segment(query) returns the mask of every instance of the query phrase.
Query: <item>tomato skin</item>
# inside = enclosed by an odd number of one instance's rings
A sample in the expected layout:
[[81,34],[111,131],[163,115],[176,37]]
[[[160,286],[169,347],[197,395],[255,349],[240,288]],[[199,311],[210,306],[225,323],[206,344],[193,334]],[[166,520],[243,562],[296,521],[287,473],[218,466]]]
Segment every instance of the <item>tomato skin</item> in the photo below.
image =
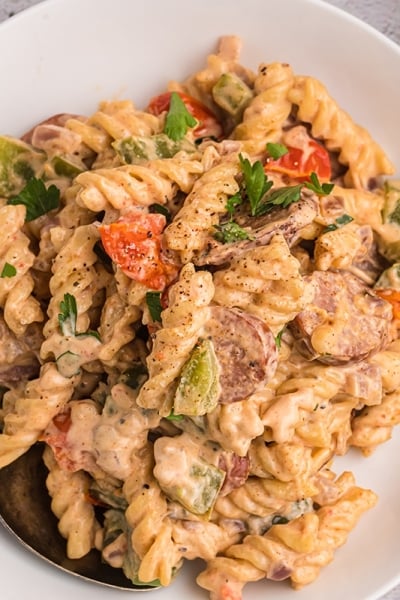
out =
[[[184,103],[188,111],[193,117],[199,121],[199,125],[194,130],[194,135],[196,139],[207,137],[214,137],[218,139],[222,137],[223,133],[222,127],[213,113],[203,103],[189,95],[182,92],[176,92],[180,97]],[[157,116],[169,110],[170,100],[172,92],[165,92],[151,99],[147,108],[147,111]]]
[[163,260],[161,249],[161,235],[166,224],[166,219],[164,215],[156,213],[135,212],[128,217],[123,217],[116,222],[100,226],[101,239],[106,252],[128,277],[143,284],[151,289],[159,291],[164,289],[177,275],[178,267]]
[[329,153],[324,147],[309,137],[306,148],[289,147],[288,152],[278,159],[268,159],[264,167],[265,171],[279,172],[287,175],[290,177],[300,181],[309,181],[311,173],[315,172],[320,181],[329,181],[331,177],[331,167]]
[[388,302],[392,305],[393,313],[393,319],[397,321],[400,320],[400,290],[396,290],[391,288],[378,288],[373,290],[378,296]]

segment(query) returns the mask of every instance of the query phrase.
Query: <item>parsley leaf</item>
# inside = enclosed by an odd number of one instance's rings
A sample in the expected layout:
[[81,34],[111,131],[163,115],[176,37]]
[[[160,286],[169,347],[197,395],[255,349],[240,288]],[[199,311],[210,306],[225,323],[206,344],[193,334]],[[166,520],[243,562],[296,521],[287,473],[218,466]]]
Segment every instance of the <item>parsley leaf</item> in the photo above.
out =
[[15,276],[17,272],[16,268],[12,265],[9,263],[7,261],[4,265],[2,270],[0,274],[0,278],[10,278]]
[[323,233],[324,233],[336,230],[340,227],[349,223],[353,221],[353,217],[347,214],[344,214],[336,219],[335,218],[335,223],[333,223],[327,226],[323,231]]
[[273,182],[268,180],[268,178],[264,171],[263,165],[259,160],[252,164],[251,164],[249,160],[240,154],[239,157],[244,179],[244,189],[247,195],[250,205],[252,217],[257,215],[257,209],[260,202],[263,197],[269,190],[272,186]]
[[155,213],[164,215],[168,223],[171,221],[171,214],[167,207],[158,203],[154,203],[149,206],[149,212],[151,213]]
[[289,152],[288,148],[283,144],[277,143],[267,143],[266,146],[267,151],[271,158],[275,160],[283,156]]
[[327,195],[331,192],[334,187],[334,183],[325,183],[321,184],[316,173],[312,172],[310,176],[310,182],[305,183],[306,187],[314,192],[318,195],[322,196]]
[[242,203],[242,198],[240,192],[237,192],[236,194],[227,199],[226,208],[227,211],[231,218],[231,220],[235,211],[236,207]]
[[161,314],[162,310],[161,299],[161,292],[146,292],[146,301],[151,317],[154,322],[161,322]]
[[39,179],[32,177],[18,195],[8,200],[7,204],[16,205],[23,204],[26,208],[26,222],[30,222],[52,210],[59,207],[60,190],[54,185],[50,185],[48,189],[46,187],[42,179]]
[[68,336],[80,337],[89,335],[94,337],[101,342],[98,332],[90,330],[83,333],[76,333],[77,315],[77,305],[75,297],[67,292],[60,304],[60,312],[58,315],[59,324],[63,335]]
[[247,239],[254,239],[251,235],[234,221],[230,219],[230,221],[213,226],[217,230],[214,236],[216,240],[225,244]]
[[195,127],[198,122],[188,111],[185,104],[177,92],[171,92],[169,109],[166,118],[164,129],[164,133],[172,140],[177,141],[184,137],[189,127]]
[[301,191],[303,187],[303,184],[299,184],[292,186],[287,186],[279,188],[266,195],[256,209],[255,216],[260,216],[266,214],[275,206],[280,206],[283,208],[287,208],[291,204],[300,200],[301,196]]
[[278,333],[276,337],[275,338],[276,347],[279,349],[281,348],[282,340],[282,336],[285,331],[286,327],[285,325]]
[[58,316],[58,319],[62,333],[67,336],[75,336],[76,332],[77,308],[76,300],[74,296],[66,292],[63,299],[60,303],[60,312]]

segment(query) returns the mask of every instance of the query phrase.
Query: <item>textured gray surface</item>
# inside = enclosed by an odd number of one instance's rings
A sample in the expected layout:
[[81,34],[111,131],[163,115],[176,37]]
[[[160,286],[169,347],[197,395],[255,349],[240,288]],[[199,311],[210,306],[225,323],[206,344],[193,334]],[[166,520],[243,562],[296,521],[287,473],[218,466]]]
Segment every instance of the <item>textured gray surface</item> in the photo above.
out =
[[[400,0],[326,0],[327,2],[344,10],[367,23],[400,45]],[[0,0],[0,22],[16,13],[38,3],[42,0]],[[400,600],[400,585],[393,590],[381,598],[381,600]],[[347,598],[343,600],[352,600]]]

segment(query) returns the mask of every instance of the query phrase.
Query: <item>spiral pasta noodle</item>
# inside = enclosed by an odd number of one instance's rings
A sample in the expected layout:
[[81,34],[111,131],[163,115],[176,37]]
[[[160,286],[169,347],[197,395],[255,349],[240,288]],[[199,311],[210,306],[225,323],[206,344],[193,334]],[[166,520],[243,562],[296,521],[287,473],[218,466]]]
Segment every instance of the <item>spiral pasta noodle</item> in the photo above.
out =
[[339,161],[348,166],[348,172],[345,179],[349,187],[368,189],[369,180],[379,175],[393,173],[393,167],[378,144],[372,140],[370,134],[363,128],[355,124],[348,113],[338,107],[337,103],[330,97],[325,87],[316,79],[309,77],[297,77],[289,94],[289,98],[298,108],[298,115],[301,120],[311,124],[313,135],[317,138],[323,138],[328,148],[339,151]]
[[39,378],[28,383],[22,396],[16,399],[14,409],[5,416],[3,431],[0,435],[0,466],[5,466],[26,452],[38,439],[51,420],[63,407],[69,400],[73,392],[73,380],[62,377],[53,363],[47,363],[42,368]]

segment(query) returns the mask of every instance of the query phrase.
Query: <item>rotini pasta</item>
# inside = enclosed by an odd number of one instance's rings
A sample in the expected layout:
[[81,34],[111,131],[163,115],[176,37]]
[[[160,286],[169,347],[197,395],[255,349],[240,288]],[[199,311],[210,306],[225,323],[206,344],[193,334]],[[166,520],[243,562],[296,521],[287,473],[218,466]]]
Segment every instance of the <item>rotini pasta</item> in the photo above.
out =
[[356,447],[366,456],[391,437],[393,427],[400,423],[400,289],[398,232],[400,199],[383,177],[392,173],[391,162],[369,133],[342,110],[319,80],[297,74],[284,62],[261,63],[256,73],[240,64],[240,39],[226,35],[203,69],[181,82],[173,81],[141,111],[129,99],[104,101],[91,116],[59,114],[35,126],[20,140],[5,137],[3,141],[30,159],[32,175],[21,189],[21,173],[12,171],[0,204],[0,389],[0,468],[10,464],[37,443],[43,444],[47,488],[69,558],[78,559],[95,549],[106,563],[121,570],[133,586],[169,586],[187,560],[203,559],[207,565],[196,581],[215,600],[240,600],[243,586],[250,581],[289,579],[295,589],[312,582],[344,543],[360,516],[377,502],[375,492],[359,487],[349,470],[336,476],[331,468],[335,458]]

